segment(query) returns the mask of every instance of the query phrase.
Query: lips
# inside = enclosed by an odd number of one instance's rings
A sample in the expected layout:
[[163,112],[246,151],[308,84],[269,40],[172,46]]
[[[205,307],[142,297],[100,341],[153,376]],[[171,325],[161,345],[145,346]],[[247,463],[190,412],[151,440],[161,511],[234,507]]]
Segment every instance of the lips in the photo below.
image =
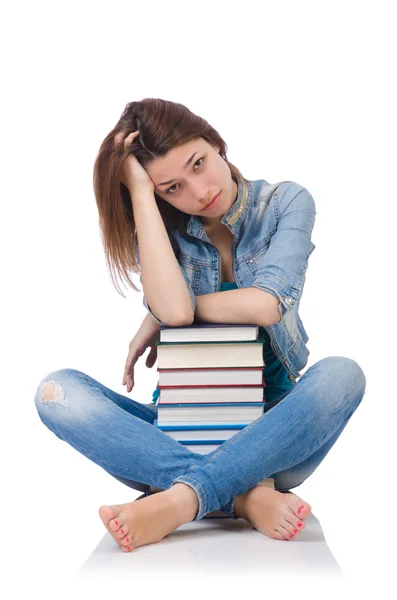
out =
[[213,203],[217,200],[221,193],[220,191],[211,201],[207,206],[205,206],[204,210],[208,209],[207,208],[211,207]]

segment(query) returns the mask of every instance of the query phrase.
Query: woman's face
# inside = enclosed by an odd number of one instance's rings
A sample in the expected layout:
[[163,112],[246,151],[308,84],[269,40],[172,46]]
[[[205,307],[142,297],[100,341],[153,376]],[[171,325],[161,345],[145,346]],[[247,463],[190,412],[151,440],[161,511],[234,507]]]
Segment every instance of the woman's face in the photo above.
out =
[[[213,147],[201,137],[170,150],[165,156],[156,158],[147,165],[146,170],[154,184],[156,194],[176,208],[185,213],[200,216],[203,225],[214,226],[220,222],[237,198],[238,186],[232,178],[230,170],[224,159],[220,156],[218,147]],[[220,191],[221,193],[218,203],[211,209],[205,208]]]

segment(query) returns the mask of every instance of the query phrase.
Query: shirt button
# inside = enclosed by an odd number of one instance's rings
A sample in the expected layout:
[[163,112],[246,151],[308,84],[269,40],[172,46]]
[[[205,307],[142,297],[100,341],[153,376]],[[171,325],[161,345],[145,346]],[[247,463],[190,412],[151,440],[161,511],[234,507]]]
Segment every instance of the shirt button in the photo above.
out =
[[290,297],[286,297],[286,301],[288,304],[292,304],[293,303],[293,299]]

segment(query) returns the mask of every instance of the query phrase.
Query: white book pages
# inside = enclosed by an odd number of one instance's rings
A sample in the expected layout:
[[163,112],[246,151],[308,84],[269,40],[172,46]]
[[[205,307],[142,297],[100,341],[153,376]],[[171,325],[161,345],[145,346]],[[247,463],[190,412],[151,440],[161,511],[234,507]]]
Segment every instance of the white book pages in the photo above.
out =
[[158,368],[186,368],[209,367],[264,367],[263,353],[263,345],[259,343],[247,344],[222,344],[221,346],[217,344],[183,344],[158,346]]
[[230,369],[206,369],[202,370],[192,369],[175,370],[171,369],[168,371],[163,371],[159,372],[158,386],[206,385],[246,385],[250,384],[259,385],[263,382],[263,369],[238,369],[234,370]]
[[195,327],[193,325],[186,327],[165,329],[160,331],[160,341],[164,342],[205,341],[249,341],[257,339],[259,330],[258,326],[220,327]]
[[263,400],[263,387],[236,387],[232,388],[228,387],[222,388],[217,387],[215,388],[198,388],[160,389],[159,406],[163,403],[195,403],[208,402],[259,402]]

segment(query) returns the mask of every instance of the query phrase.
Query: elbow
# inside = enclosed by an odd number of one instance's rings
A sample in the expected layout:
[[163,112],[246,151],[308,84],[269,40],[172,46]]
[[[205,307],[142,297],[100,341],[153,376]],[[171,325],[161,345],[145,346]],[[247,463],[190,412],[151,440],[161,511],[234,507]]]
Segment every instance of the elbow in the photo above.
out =
[[187,315],[181,315],[179,314],[174,316],[163,321],[165,326],[172,327],[179,327],[188,326],[192,324],[194,319],[194,315],[191,314]]
[[268,299],[267,297],[268,303],[268,309],[267,313],[268,321],[268,326],[270,326],[279,323],[281,320],[281,315],[279,311],[280,300],[269,294]]
[[275,297],[274,295],[258,288],[252,288],[254,295],[255,302],[253,304],[255,308],[255,314],[260,316],[260,325],[267,327],[279,323],[281,320],[281,315],[279,311],[280,299]]
[[188,326],[192,324],[194,320],[195,313],[195,309],[189,300],[188,304],[181,306],[177,307],[173,307],[174,309],[171,316],[169,314],[166,322],[167,326],[178,327]]
[[[194,314],[193,307],[190,307],[190,311],[186,310],[179,309],[178,311],[172,311],[172,314],[167,314],[163,311],[157,310],[157,308],[153,310],[153,307],[149,306],[145,296],[144,295],[143,303],[147,310],[151,313],[153,317],[159,325],[163,325],[169,327],[187,326],[191,324],[194,320]],[[164,306],[161,307],[164,309]]]
[[[279,323],[281,320],[281,316],[278,310],[278,308],[276,308],[276,310],[275,315],[270,324],[271,325],[273,325]],[[280,301],[278,301],[278,304],[280,304]]]

